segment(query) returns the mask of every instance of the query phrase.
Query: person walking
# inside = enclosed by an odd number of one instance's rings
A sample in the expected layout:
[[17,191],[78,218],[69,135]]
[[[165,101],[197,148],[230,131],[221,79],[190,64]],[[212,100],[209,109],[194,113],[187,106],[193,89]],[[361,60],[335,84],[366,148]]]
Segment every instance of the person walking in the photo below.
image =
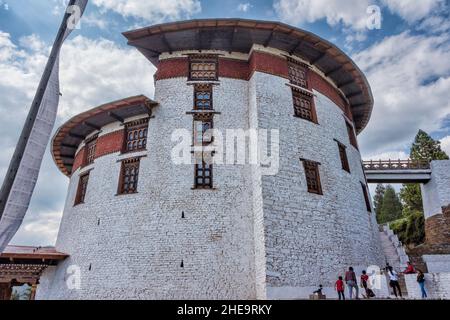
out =
[[361,287],[365,290],[365,296],[367,299],[371,297],[370,296],[368,292],[368,283],[369,277],[364,269],[360,278]]
[[425,276],[423,272],[419,270],[418,269],[417,281],[419,284],[421,290],[422,298],[422,299],[426,299],[427,297],[427,293],[425,289]]
[[402,294],[401,289],[399,284],[399,280],[397,272],[390,266],[388,269],[389,270],[388,272],[390,280],[390,285],[393,290],[395,297],[398,297],[398,294],[402,299]]
[[340,276],[339,277],[335,284],[335,288],[338,294],[339,300],[345,300],[344,283],[343,278],[344,277]]
[[349,271],[346,272],[345,277],[345,281],[347,285],[349,292],[349,298],[352,299],[353,299],[353,290],[354,288],[356,292],[356,296],[355,294],[356,299],[359,299],[359,292],[356,275],[352,266],[351,268],[350,266]]

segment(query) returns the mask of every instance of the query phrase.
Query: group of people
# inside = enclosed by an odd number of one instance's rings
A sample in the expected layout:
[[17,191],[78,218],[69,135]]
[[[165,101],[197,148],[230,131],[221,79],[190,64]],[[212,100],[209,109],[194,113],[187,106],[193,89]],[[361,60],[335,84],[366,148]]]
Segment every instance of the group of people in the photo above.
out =
[[[414,267],[411,262],[407,262],[407,268],[401,274],[417,274],[417,281],[421,290],[421,294],[423,299],[427,298],[427,293],[425,287],[425,277],[424,273],[420,270],[416,271]],[[390,281],[389,284],[393,291],[395,297],[402,296],[401,289],[399,283],[399,274],[393,269],[394,268],[387,263],[385,269],[389,276]]]
[[[356,299],[359,299],[359,291],[356,273],[354,271],[353,267],[350,267],[348,271],[345,274],[345,279],[340,275],[335,284],[335,288],[338,294],[340,300],[345,300],[345,284],[347,285],[350,299],[353,299],[353,291],[355,291],[355,295]],[[364,269],[360,277],[360,283],[361,287],[365,290],[365,295],[362,295],[366,298],[370,298],[375,297],[374,292],[369,288],[368,283],[369,277]]]
[[[355,299],[359,299],[359,290],[356,273],[354,271],[353,267],[350,267],[348,271],[345,273],[345,277],[339,276],[335,284],[335,289],[338,294],[339,300],[345,300],[345,285],[347,286],[350,300],[352,299],[355,292]],[[392,289],[395,296],[402,298],[402,293],[399,282],[399,274],[387,263],[385,270],[389,277],[389,284]],[[423,272],[419,270],[416,271],[413,265],[408,261],[407,268],[400,274],[417,274],[417,281],[421,290],[422,298],[427,298],[427,293],[425,289],[425,276]],[[360,278],[360,285],[366,293],[362,295],[367,299],[375,297],[374,292],[369,288],[368,283],[369,277],[366,271],[362,271]]]

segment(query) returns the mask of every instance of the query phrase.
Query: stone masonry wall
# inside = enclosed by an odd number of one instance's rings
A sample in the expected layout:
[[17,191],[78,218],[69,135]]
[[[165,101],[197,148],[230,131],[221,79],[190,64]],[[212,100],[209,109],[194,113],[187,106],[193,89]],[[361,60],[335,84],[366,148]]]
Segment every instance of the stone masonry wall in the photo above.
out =
[[[116,197],[120,166],[118,153],[110,154],[97,159],[92,167],[82,169],[91,170],[85,204],[72,207],[80,172],[76,171],[71,178],[66,206],[56,247],[59,251],[69,253],[71,257],[59,265],[54,272],[50,270],[43,277],[43,281],[52,281],[51,285],[42,287],[38,292],[38,298],[63,299],[256,299],[253,218],[250,167],[214,166],[214,190],[192,190],[194,179],[193,165],[174,165],[170,159],[172,147],[171,136],[174,129],[183,128],[192,131],[192,115],[185,114],[193,108],[193,87],[186,85],[185,77],[157,81],[155,98],[160,104],[149,124],[148,150],[142,159],[137,194]],[[248,87],[246,81],[226,79],[221,79],[220,85],[214,87],[214,107],[221,114],[214,117],[215,128],[248,128]],[[66,270],[71,264],[81,267],[81,290],[68,290],[65,284]],[[117,122],[116,131],[122,129]]]
[[[429,299],[450,299],[450,273],[429,273],[425,275],[425,288]],[[417,281],[417,275],[405,275],[405,280],[407,288],[408,294],[408,298],[413,299],[422,299],[421,290]]]
[[[383,258],[379,244],[379,234],[374,214],[367,211],[361,187],[361,182],[365,183],[360,154],[350,143],[342,110],[326,97],[316,91],[315,101],[319,125],[294,117],[291,89],[286,84],[286,79],[262,73],[254,73],[260,128],[280,129],[280,173],[275,176],[264,176],[262,180],[267,268],[268,298],[305,298],[320,284],[332,287],[338,275],[342,275],[349,266],[353,266],[359,270],[371,265],[382,265]],[[305,174],[300,158],[321,162],[320,170],[323,192],[323,196],[307,193]],[[337,143],[334,138],[346,145],[351,173],[342,170]]]

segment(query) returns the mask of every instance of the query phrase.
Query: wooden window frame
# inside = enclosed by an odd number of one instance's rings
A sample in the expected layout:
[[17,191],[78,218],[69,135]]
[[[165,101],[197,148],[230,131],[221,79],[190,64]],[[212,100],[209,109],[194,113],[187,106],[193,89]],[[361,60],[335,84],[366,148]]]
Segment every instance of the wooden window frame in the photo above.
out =
[[[202,158],[202,168],[199,167],[201,166],[197,163],[195,164],[194,181],[194,189],[213,189],[213,164],[207,164]],[[208,179],[209,179],[209,183],[204,182]],[[209,176],[205,174],[209,171]],[[199,180],[203,182],[199,183]],[[198,173],[201,172],[201,174]]]
[[[309,193],[320,195],[323,195],[323,191],[321,183],[320,175],[320,171],[319,166],[322,165],[318,162],[313,161],[305,159],[299,159],[302,161],[305,172],[305,176],[307,184],[307,188]],[[310,182],[311,178],[308,174],[312,171],[313,171],[316,188],[314,188]]]
[[371,213],[372,211],[372,209],[369,197],[368,188],[366,184],[362,182],[360,182],[362,189],[367,211]]
[[86,203],[85,202],[85,197],[87,193],[87,188],[89,183],[90,173],[91,172],[88,172],[81,175],[80,175],[78,183],[77,191],[74,203],[74,207],[75,206]]
[[[121,165],[119,181],[118,190],[118,195],[129,195],[138,193],[139,178],[140,170],[140,162],[141,158],[131,158],[133,159],[128,159],[121,161]],[[135,183],[135,187],[132,191],[128,190],[125,190],[125,186],[126,182],[125,180],[126,176],[125,175],[127,168],[128,167],[134,167],[134,169],[137,169],[137,173],[135,172],[133,176],[134,178],[133,182]]]
[[[212,84],[206,84],[202,83],[200,84],[195,84],[194,89],[194,110],[203,110],[201,111],[207,110],[209,111],[214,110],[213,103],[213,88]],[[209,94],[209,99],[199,99],[197,95],[201,92],[208,92]],[[209,101],[209,108],[199,108],[198,106],[200,101]]]
[[[307,65],[297,61],[293,59],[288,58],[287,60],[288,68],[288,74],[290,83],[297,86],[307,89],[309,89],[309,68]],[[304,79],[303,77],[299,77],[293,73],[295,72],[303,72],[304,74]]]
[[341,161],[341,165],[343,170],[349,173],[351,173],[350,168],[347,152],[347,147],[342,143],[337,140],[334,141],[336,141],[338,146],[340,159]]
[[[196,146],[205,146],[209,145],[213,142],[213,138],[212,136],[210,140],[205,140],[205,135],[206,131],[214,129],[214,119],[213,114],[207,113],[209,114],[196,114],[194,115],[193,126],[193,145]],[[198,123],[202,123],[202,139],[201,144],[198,139],[199,135],[199,132],[197,126]],[[209,122],[209,128],[205,130],[205,124]]]
[[[141,119],[124,124],[125,128],[124,133],[124,140],[122,153],[130,153],[143,151],[147,151],[148,138],[149,118],[144,118],[146,119]],[[136,143],[137,147],[129,148],[130,144],[135,145]],[[144,136],[140,137],[140,132],[143,132]],[[130,134],[133,133],[133,137],[134,138],[130,139]],[[137,138],[135,138],[135,133],[139,134]],[[142,140],[142,146],[139,146],[139,144]]]
[[[203,54],[197,54],[195,55],[189,55],[189,71],[188,80],[191,81],[218,81],[218,73],[219,75],[218,67],[219,69],[218,57],[217,55]],[[207,77],[193,77],[193,73],[195,72],[193,69],[193,64],[214,64],[215,68],[215,72],[214,76],[210,77],[206,76]]]
[[[301,90],[295,88],[291,88],[292,92],[293,105],[294,109],[294,116],[298,118],[312,122],[318,124],[317,114],[314,101],[314,96]],[[304,107],[300,104],[298,104],[298,100],[304,100],[308,102],[310,106],[310,109]],[[305,114],[311,115],[309,116]]]
[[354,126],[351,122],[346,119],[345,118],[346,127],[349,138],[350,144],[358,150],[359,150],[356,134]]
[[96,158],[96,151],[98,138],[98,134],[97,134],[92,137],[86,140],[85,143],[85,154],[83,162],[83,167],[90,165],[94,163]]

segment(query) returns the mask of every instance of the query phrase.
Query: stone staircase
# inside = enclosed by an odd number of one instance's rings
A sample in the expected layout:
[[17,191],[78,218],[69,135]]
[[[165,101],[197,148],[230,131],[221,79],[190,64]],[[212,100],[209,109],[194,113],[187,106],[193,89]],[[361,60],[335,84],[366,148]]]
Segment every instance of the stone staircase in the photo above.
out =
[[[407,266],[407,262],[410,261],[408,256],[401,242],[388,225],[384,225],[381,229],[380,234],[381,243],[382,247],[385,257],[386,262],[393,267],[395,271],[400,272],[404,270]],[[399,275],[399,283],[402,291],[403,297],[407,297],[407,292],[406,283],[403,275]]]

